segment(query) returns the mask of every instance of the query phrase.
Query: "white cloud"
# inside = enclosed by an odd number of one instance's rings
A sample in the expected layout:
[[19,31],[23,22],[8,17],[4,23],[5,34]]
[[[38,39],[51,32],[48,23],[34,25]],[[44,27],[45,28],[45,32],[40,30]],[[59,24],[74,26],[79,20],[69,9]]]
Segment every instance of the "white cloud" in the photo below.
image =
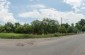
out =
[[82,2],[82,0],[65,0],[63,1],[71,5],[76,7],[80,7]]
[[38,0],[28,0],[32,2],[35,1],[40,1]]
[[84,0],[64,0],[64,2],[70,5],[71,5],[75,12],[83,11],[80,9],[84,7],[85,7],[85,3]]
[[9,8],[10,2],[9,2],[6,0],[0,0],[0,21],[2,21],[2,23],[11,22],[13,23],[16,22],[15,18],[14,18],[12,13],[9,12]]
[[30,5],[29,7],[34,9],[45,8],[46,8],[46,6],[41,4],[36,4],[34,5]]
[[30,18],[36,18],[40,20],[42,20],[44,18],[51,18],[55,20],[58,20],[60,23],[61,18],[60,20],[61,16],[63,19],[63,23],[64,23],[68,22],[69,24],[78,22],[80,19],[85,18],[85,16],[82,14],[78,14],[71,11],[69,12],[62,12],[55,10],[57,9],[51,8],[44,8],[46,9],[41,9],[35,10],[28,12],[26,12],[19,14],[19,17]]
[[18,16],[22,17],[28,17],[35,18],[39,18],[40,14],[37,10],[33,10],[35,11],[27,12],[23,13]]

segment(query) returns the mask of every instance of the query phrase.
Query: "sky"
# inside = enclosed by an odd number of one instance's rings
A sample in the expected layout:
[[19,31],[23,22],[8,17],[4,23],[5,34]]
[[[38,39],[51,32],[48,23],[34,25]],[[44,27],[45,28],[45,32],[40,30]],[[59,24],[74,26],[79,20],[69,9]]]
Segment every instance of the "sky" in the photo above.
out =
[[65,23],[69,23],[69,24],[78,22],[80,19],[85,19],[85,0],[0,0],[0,24],[3,24],[7,22],[11,22],[13,23],[18,22],[22,24],[26,23],[30,23],[34,20],[39,19],[37,20],[42,20],[44,18],[49,18],[55,20],[56,20],[60,23],[61,18],[62,18],[62,22]]

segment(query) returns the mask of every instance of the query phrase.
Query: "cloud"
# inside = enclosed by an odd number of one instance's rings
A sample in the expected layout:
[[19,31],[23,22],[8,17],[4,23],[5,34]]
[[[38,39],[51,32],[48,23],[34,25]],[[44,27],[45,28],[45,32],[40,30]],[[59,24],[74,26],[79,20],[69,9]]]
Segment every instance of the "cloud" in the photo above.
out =
[[12,13],[9,12],[9,8],[10,2],[6,0],[0,0],[0,20],[1,22],[0,23],[12,22],[12,23],[16,22],[15,18],[14,18]]
[[39,18],[40,14],[37,10],[32,10],[34,11],[27,12],[20,14],[19,13],[19,17],[24,17],[35,18]]
[[53,8],[43,8],[45,9],[40,9],[27,12],[21,13],[20,12],[19,17],[28,18],[35,18],[39,20],[42,20],[44,18],[50,18],[56,20],[58,20],[60,22],[62,16],[63,20],[63,23],[67,23],[68,21],[69,24],[78,22],[80,19],[85,18],[85,16],[82,14],[75,13],[71,11],[69,12],[61,12]]
[[81,11],[81,8],[85,7],[85,3],[84,0],[64,0],[64,2],[70,5],[71,5],[75,12],[77,12]]
[[36,1],[40,1],[38,0],[28,0],[31,2]]
[[31,5],[28,7],[35,9],[47,8],[45,7],[47,6],[40,4],[34,4],[36,5]]
[[66,1],[66,3],[76,7],[80,7],[82,2],[82,0],[64,0],[65,3]]

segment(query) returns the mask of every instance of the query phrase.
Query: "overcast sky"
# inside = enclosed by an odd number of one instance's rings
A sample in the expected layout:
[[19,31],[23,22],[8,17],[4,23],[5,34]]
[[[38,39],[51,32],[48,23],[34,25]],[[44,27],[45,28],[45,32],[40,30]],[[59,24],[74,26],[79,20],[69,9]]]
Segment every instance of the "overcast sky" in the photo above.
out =
[[79,21],[79,20],[83,18],[84,20],[85,16],[85,0],[0,0],[0,23],[2,24],[8,22],[12,22],[12,23],[16,22],[20,22],[21,24],[25,23],[29,23],[33,21],[34,20],[39,19],[37,20],[42,20],[44,18],[50,18],[56,20],[58,20],[60,23],[61,16],[63,19],[63,23],[68,23],[66,22],[71,23],[75,23]]

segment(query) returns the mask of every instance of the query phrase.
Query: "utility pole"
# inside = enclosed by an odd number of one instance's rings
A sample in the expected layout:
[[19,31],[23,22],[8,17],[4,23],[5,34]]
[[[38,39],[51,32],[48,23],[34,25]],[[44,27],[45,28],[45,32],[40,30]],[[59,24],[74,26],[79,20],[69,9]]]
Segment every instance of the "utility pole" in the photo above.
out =
[[61,27],[62,25],[62,16],[61,18]]

